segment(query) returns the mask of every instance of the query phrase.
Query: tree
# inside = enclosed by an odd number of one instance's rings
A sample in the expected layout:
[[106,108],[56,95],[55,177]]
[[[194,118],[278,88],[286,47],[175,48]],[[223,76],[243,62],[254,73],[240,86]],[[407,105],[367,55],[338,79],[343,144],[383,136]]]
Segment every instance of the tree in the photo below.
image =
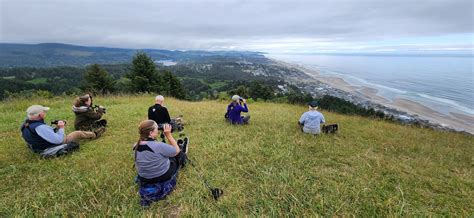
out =
[[107,71],[104,70],[101,66],[97,64],[92,64],[94,65],[89,66],[86,68],[86,72],[84,76],[85,81],[86,79],[86,84],[83,88],[84,90],[91,91],[95,93],[99,93],[104,94],[112,92],[114,89],[114,81]]
[[139,92],[161,92],[160,84],[161,86],[161,79],[156,70],[156,66],[150,56],[149,56],[144,52],[140,51],[137,52],[132,61],[132,67],[131,71],[127,76],[131,81],[132,87],[132,91]]
[[230,96],[234,95],[238,95],[244,98],[248,98],[249,96],[249,89],[246,87],[242,85],[239,85],[236,89],[228,91],[228,93]]
[[258,81],[255,80],[250,83],[249,92],[250,96],[255,99],[259,98],[261,99],[268,100],[274,97],[274,93],[272,89],[268,86]]
[[166,94],[167,95],[175,97],[179,99],[184,99],[185,97],[185,92],[180,80],[169,71],[165,70],[161,74],[163,82],[161,88],[162,92]]

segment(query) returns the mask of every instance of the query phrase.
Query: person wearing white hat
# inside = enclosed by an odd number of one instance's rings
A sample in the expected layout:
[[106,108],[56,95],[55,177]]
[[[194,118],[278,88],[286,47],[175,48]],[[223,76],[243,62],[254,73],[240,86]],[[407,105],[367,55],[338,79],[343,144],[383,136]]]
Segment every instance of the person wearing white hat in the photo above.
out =
[[60,152],[67,153],[67,144],[73,142],[76,144],[72,147],[78,147],[77,142],[81,139],[92,139],[97,137],[97,133],[86,131],[75,131],[65,136],[65,132],[64,128],[67,122],[58,120],[57,125],[58,128],[56,132],[51,126],[45,124],[44,120],[47,112],[51,108],[40,105],[32,105],[26,110],[27,114],[27,118],[21,127],[22,136],[31,150],[36,153],[41,153],[42,155]]
[[232,98],[232,102],[228,105],[227,109],[226,116],[227,121],[233,124],[240,124],[238,125],[244,124],[248,124],[250,117],[249,115],[243,116],[241,116],[241,112],[247,112],[249,111],[246,103],[246,100],[241,97],[237,95],[233,95]]

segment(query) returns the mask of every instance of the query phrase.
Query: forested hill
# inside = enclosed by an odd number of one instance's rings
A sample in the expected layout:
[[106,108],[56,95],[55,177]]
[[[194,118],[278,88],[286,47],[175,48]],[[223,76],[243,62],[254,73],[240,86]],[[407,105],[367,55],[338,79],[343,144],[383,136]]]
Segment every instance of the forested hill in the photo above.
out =
[[[137,49],[133,49],[97,47],[90,47],[56,43],[28,44],[20,44],[0,43],[0,67],[43,67],[66,66],[82,66],[92,64],[107,64],[128,63],[136,53]],[[266,62],[268,60],[259,52],[216,51],[183,51],[152,49],[138,49],[150,55],[155,60],[167,60],[175,62],[186,63],[200,62],[202,60],[215,60],[244,61],[256,63]]]

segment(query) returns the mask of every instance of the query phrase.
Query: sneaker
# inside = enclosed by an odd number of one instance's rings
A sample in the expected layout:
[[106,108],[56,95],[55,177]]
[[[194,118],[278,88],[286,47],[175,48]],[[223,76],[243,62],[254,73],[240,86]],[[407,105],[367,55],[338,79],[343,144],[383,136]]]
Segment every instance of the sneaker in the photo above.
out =
[[94,132],[96,134],[96,138],[98,138],[105,132],[106,128],[104,127],[99,127],[101,128],[97,128]]
[[182,145],[184,141],[182,139],[178,139],[177,142],[178,145],[181,149],[182,147]]
[[189,141],[188,137],[185,137],[182,144],[183,151],[186,155],[188,152],[188,147]]

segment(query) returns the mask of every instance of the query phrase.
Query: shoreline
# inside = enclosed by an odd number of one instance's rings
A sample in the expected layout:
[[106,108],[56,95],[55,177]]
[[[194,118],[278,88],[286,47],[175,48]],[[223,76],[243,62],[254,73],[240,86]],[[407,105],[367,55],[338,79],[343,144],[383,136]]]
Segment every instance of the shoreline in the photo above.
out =
[[326,94],[347,100],[357,105],[368,108],[370,107],[383,112],[388,115],[393,115],[399,121],[404,124],[419,124],[430,128],[450,131],[463,132],[474,135],[474,117],[464,114],[451,112],[447,115],[433,110],[427,106],[409,99],[398,97],[391,101],[377,94],[378,90],[370,87],[360,86],[353,86],[340,77],[331,77],[323,76],[316,70],[297,64],[288,63],[280,60],[269,59],[288,68],[294,68],[302,72],[311,79],[305,78],[298,78],[303,81],[299,81],[304,90],[316,96],[320,96]]

